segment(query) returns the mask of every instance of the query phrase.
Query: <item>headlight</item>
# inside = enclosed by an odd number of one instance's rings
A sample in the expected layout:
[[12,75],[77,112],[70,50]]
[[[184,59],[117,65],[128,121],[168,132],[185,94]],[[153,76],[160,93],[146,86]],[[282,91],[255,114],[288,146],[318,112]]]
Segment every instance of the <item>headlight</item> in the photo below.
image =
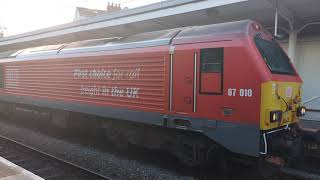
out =
[[279,122],[281,120],[282,116],[282,111],[271,111],[270,114],[270,122]]
[[297,111],[296,115],[297,113],[297,116],[304,116],[306,112],[306,108],[302,106],[300,107],[298,107],[296,113]]

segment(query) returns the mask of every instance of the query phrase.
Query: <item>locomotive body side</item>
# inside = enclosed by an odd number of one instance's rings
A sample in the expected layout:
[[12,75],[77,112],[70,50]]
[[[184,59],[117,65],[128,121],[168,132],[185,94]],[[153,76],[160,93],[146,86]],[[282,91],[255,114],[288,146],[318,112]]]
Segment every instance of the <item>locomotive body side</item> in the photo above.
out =
[[[206,39],[207,42],[189,43],[196,41],[192,39],[183,42],[173,41],[175,48],[173,68],[173,94],[172,109],[168,118],[173,122],[177,119],[182,119],[188,122],[189,126],[171,123],[175,127],[188,129],[196,131],[200,131],[232,152],[258,157],[259,156],[260,112],[260,99],[261,101],[260,87],[263,77],[260,70],[256,68],[255,59],[251,58],[250,55],[252,50],[249,46],[250,37],[245,33],[241,33],[230,36],[220,37],[216,39]],[[217,70],[214,68],[208,58],[218,58]],[[220,57],[210,56],[210,53],[217,54],[224,52]],[[183,65],[178,63],[183,60]]]
[[[297,123],[298,119],[296,109],[300,107],[301,95],[300,88],[302,81],[293,67],[292,74],[282,74],[272,73],[262,48],[256,43],[256,38],[260,38],[259,44],[272,42],[272,37],[262,29],[257,23],[250,21],[237,22],[187,28],[175,31],[168,42],[163,44],[144,47],[140,45],[158,43],[152,40],[130,48],[130,43],[125,43],[123,50],[111,45],[108,51],[102,48],[109,48],[108,44],[92,50],[73,50],[69,53],[62,48],[53,53],[40,56],[34,55],[4,59],[0,61],[2,69],[4,83],[0,91],[0,101],[18,104],[23,104],[94,115],[109,118],[118,121],[125,121],[158,126],[164,129],[199,133],[209,138],[211,142],[198,145],[209,152],[212,147],[210,143],[217,144],[230,152],[256,158],[266,154],[271,141],[270,132],[279,131]],[[201,143],[191,140],[196,136],[187,134],[192,153],[195,153],[192,143]],[[285,114],[273,122],[269,120],[274,116],[273,112]]]
[[[259,133],[260,83],[261,76],[249,57],[251,49],[247,47],[248,36],[244,33],[238,33],[231,36],[212,37],[205,42],[201,41],[194,43],[195,39],[179,41],[179,37],[170,45],[175,48],[170,60],[170,46],[124,50],[108,52],[100,52],[46,56],[43,60],[38,57],[23,57],[16,61],[3,63],[6,76],[5,87],[2,91],[2,100],[76,112],[92,114],[105,117],[182,129],[195,132],[201,132],[232,152],[254,156],[259,156]],[[209,63],[202,59],[202,49],[223,51],[219,72],[209,72],[200,68]],[[216,92],[210,92],[212,86]],[[203,89],[206,85],[210,89]],[[172,72],[170,81],[170,68]]]
[[143,118],[144,114],[137,112],[149,112],[152,117],[153,111],[160,115],[166,111],[168,102],[168,92],[166,87],[168,80],[168,47],[159,47],[155,48],[132,50],[128,50],[117,52],[84,53],[79,56],[67,55],[62,58],[56,55],[42,59],[36,58],[30,58],[26,61],[20,58],[20,61],[6,62],[3,64],[5,75],[4,89],[2,89],[2,99],[23,104],[31,104],[40,106],[98,115],[105,117],[111,117],[119,119],[130,120],[143,121],[147,123],[150,119],[156,121],[160,118],[147,118]]

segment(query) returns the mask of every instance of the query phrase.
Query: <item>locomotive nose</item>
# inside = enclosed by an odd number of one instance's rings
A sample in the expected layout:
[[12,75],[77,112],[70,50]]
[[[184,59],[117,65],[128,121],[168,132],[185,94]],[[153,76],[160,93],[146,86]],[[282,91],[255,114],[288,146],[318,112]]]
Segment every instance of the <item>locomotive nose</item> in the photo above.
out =
[[304,116],[306,112],[306,108],[302,106],[300,107],[298,107],[296,111],[297,116]]
[[261,114],[261,127],[260,125],[261,130],[270,130],[281,127],[282,127],[299,122],[299,117],[303,116],[306,112],[305,107],[301,105],[301,83],[295,82],[291,82],[271,81],[262,85],[262,91]]

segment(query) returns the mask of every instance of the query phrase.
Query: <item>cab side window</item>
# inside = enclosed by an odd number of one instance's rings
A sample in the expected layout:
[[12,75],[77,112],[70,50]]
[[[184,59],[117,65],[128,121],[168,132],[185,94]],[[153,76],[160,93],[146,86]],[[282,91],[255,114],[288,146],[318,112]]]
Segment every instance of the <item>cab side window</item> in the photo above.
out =
[[201,49],[200,52],[200,93],[205,94],[222,94],[223,90],[223,71],[224,53],[224,49],[222,48],[207,48],[205,49]]

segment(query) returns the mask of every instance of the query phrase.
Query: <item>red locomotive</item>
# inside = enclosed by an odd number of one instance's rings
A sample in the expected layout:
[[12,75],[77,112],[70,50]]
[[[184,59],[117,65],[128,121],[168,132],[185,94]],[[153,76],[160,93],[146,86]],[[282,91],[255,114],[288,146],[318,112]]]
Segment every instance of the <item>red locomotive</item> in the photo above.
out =
[[[52,45],[26,49],[9,53],[3,53],[0,65],[0,82],[1,87],[0,98],[2,111],[8,114],[13,113],[22,105],[38,112],[46,111],[50,116],[49,121],[56,125],[68,128],[68,124],[76,123],[80,114],[100,118],[97,127],[106,129],[107,136],[117,141],[123,141],[148,147],[168,150],[189,165],[199,165],[212,158],[229,153],[272,161],[278,157],[285,161],[291,157],[299,156],[302,148],[302,138],[298,134],[302,131],[297,125],[300,116],[304,115],[306,109],[301,106],[301,88],[302,80],[287,56],[270,34],[255,22],[247,20],[211,25],[189,27],[138,34],[129,37],[92,40],[59,45]],[[93,123],[96,118],[84,118],[85,124]]]

